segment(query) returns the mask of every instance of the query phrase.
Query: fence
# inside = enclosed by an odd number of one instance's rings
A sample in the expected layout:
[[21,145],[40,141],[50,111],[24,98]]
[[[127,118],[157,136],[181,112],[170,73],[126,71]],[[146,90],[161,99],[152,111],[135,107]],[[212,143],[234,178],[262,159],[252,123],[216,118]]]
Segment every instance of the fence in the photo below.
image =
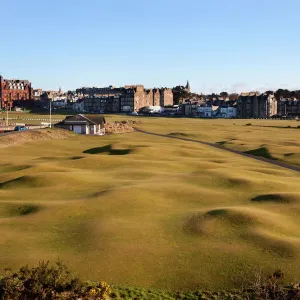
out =
[[[17,120],[28,121],[32,121],[49,122],[49,118],[45,119],[29,118],[24,118],[10,117],[9,116],[8,121],[11,120]],[[63,120],[64,119],[52,119],[52,122],[59,122]],[[2,118],[3,121],[7,120],[5,119],[7,118]]]

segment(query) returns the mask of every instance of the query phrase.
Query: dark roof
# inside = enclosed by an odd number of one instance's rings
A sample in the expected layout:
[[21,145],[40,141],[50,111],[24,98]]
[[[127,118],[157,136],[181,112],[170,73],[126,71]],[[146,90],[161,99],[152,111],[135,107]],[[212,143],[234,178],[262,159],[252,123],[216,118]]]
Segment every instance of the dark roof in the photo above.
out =
[[92,115],[76,114],[78,115],[68,116],[64,119],[64,120],[57,124],[60,125],[64,125],[69,124],[67,125],[74,124],[78,123],[78,122],[82,123],[86,122],[85,123],[89,125],[94,124],[94,125],[106,123],[105,119],[103,116],[99,115]]
[[99,124],[103,122],[106,123],[105,118],[103,116],[99,115],[81,115],[84,117],[88,119],[97,124]]

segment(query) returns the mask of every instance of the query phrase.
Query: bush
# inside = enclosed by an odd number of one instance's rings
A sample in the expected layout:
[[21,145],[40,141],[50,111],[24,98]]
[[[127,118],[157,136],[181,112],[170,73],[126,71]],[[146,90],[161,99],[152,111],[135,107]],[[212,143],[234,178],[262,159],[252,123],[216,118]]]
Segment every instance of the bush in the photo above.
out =
[[73,277],[67,267],[60,262],[50,266],[49,262],[42,262],[36,267],[31,268],[28,266],[22,267],[18,272],[14,273],[7,269],[0,281],[0,300],[14,300],[21,299],[25,300],[34,299],[96,299],[102,300],[107,299],[111,291],[109,285],[104,282],[89,284],[91,283],[82,282],[79,278]]
[[0,276],[0,300],[32,300],[61,300],[65,299],[72,300],[78,299],[83,300],[98,300],[113,299],[127,299],[160,300],[164,299],[168,300],[194,300],[207,299],[240,300],[244,299],[255,300],[263,299],[284,300],[293,300],[300,299],[300,284],[296,283],[286,287],[282,283],[283,275],[282,271],[277,270],[270,276],[266,277],[260,272],[256,273],[254,280],[237,290],[227,291],[185,291],[177,292],[127,287],[113,287],[112,293],[109,286],[106,282],[83,282],[79,278],[72,276],[70,272],[66,266],[59,262],[52,265],[47,262],[42,262],[36,267],[31,268],[27,266],[23,267],[16,273],[6,270],[2,278]]

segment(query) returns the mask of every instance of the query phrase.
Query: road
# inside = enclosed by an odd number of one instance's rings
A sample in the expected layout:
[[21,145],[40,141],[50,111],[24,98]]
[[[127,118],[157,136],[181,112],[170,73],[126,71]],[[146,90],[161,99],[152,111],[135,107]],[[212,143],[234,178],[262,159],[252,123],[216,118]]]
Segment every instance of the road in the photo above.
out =
[[253,159],[271,164],[277,166],[290,170],[298,172],[300,172],[300,166],[292,165],[288,163],[282,161],[278,161],[258,156],[256,156],[249,154],[236,150],[228,148],[225,147],[218,144],[195,140],[187,138],[172,136],[145,131],[138,128],[134,128],[136,131],[141,133],[158,136],[168,138],[174,139],[201,144],[213,147],[218,149],[236,154],[242,156]]

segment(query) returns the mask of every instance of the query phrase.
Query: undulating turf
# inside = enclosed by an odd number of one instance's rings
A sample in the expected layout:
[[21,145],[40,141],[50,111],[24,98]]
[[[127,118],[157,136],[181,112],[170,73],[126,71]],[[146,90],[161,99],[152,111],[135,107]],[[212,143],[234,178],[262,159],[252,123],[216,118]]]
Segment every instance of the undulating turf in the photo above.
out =
[[[287,282],[300,278],[300,269],[294,267],[300,264],[300,223],[300,173],[199,144],[137,133],[107,136],[72,136],[67,140],[36,141],[0,149],[0,266],[17,268],[25,264],[33,264],[41,260],[62,260],[85,279],[94,280],[103,279],[112,284],[169,289],[195,289],[199,288],[230,289],[240,284],[236,279],[242,274],[251,274],[261,266],[267,274],[280,267],[287,276]],[[273,157],[298,163],[299,145],[297,129],[249,126],[244,126],[248,120],[210,120],[145,118],[139,127],[149,131],[167,134],[181,133],[190,138],[216,142],[225,141],[232,147],[246,151],[265,147]],[[281,124],[280,121],[256,120],[256,125]],[[129,117],[106,116],[108,120],[120,119]],[[292,121],[282,121],[284,126],[298,124]],[[295,155],[284,156],[287,152]]]

